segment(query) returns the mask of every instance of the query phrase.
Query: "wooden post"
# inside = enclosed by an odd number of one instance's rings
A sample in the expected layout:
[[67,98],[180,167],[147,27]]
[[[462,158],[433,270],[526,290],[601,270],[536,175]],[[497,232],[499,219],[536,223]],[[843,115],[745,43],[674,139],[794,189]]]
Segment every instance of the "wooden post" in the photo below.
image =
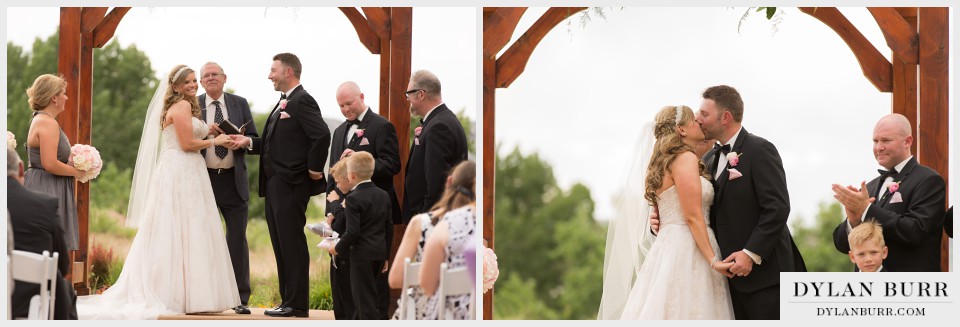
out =
[[[919,125],[915,133],[918,150],[917,155],[919,162],[938,172],[945,180],[949,181],[948,137],[949,133],[949,13],[948,8],[940,8],[920,7],[918,16],[919,43]],[[944,236],[942,242],[942,257],[941,261],[942,271],[949,271],[948,238]],[[947,189],[949,194],[949,183]]]
[[[893,52],[893,81],[892,104],[892,112],[901,114],[907,117],[914,129],[918,128],[917,119],[917,75],[918,65],[915,63],[907,63]],[[909,7],[907,8],[897,8],[897,10],[911,27],[915,34],[917,30],[917,7]],[[917,153],[917,142],[914,142],[911,147],[911,153]]]
[[[79,111],[81,78],[80,73],[81,61],[81,7],[65,7],[60,9],[59,53],[58,71],[67,82],[66,94],[68,98],[64,111],[58,117],[58,121],[63,131],[68,138],[71,144],[76,144],[78,140],[78,131],[80,127],[78,115]],[[64,277],[68,280],[74,280],[75,275],[83,273],[73,271],[74,259],[79,251],[71,251],[60,256],[70,256],[70,263],[68,275]],[[78,221],[86,223],[88,207],[81,207],[81,201],[78,201]],[[78,239],[79,250],[85,254],[84,246],[87,236],[85,231],[81,230]],[[75,193],[75,202],[80,194]],[[85,198],[82,205],[87,205]]]
[[[483,57],[483,157],[483,167],[484,175],[482,183],[483,191],[483,237],[489,248],[494,249],[495,243],[495,229],[494,209],[496,164],[495,166],[496,155],[495,114],[496,74],[496,59],[492,57]],[[492,320],[494,288],[483,295],[483,320]]]

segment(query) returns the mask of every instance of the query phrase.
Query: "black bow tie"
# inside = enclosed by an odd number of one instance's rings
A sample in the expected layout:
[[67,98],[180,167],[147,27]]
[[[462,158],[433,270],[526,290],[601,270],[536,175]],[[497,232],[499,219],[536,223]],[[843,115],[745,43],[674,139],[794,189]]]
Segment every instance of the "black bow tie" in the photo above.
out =
[[881,181],[885,180],[887,176],[888,177],[892,177],[895,178],[898,173],[895,168],[888,171],[881,169],[876,170],[880,173],[881,177]]
[[282,93],[281,96],[280,100],[281,98],[281,100],[286,99],[287,99],[287,95]]
[[360,120],[358,119],[354,120],[347,120],[346,123],[348,123],[348,126],[353,125],[358,125],[360,124]]
[[718,150],[724,154],[724,155],[728,154],[731,150],[731,146],[728,144],[726,144],[722,146],[718,143],[715,143],[714,149],[717,150]]

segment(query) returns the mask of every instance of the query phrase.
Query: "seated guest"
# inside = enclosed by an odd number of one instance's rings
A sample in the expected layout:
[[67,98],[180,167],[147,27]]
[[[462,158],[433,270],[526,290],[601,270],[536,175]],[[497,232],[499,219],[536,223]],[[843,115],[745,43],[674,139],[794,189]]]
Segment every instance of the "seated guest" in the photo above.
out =
[[[422,261],[424,243],[440,219],[448,211],[468,205],[473,202],[473,198],[459,191],[460,188],[471,189],[475,181],[476,167],[473,161],[463,161],[454,168],[451,174],[447,177],[444,192],[439,201],[433,205],[430,211],[419,214],[411,218],[392,264],[389,275],[390,288],[398,289],[402,287],[404,276],[404,259],[410,258],[412,263]],[[423,294],[423,290],[419,287],[413,287],[405,294],[400,295],[408,297],[408,303],[412,303],[406,316],[409,319],[421,320],[425,318],[425,306],[428,298]],[[400,315],[399,308],[394,314],[393,319],[399,319]]]
[[[62,277],[68,272],[69,258],[63,229],[58,214],[58,199],[52,196],[31,191],[22,186],[24,173],[23,164],[15,150],[8,148],[8,182],[7,191],[9,215],[14,236],[14,249],[40,254],[44,251],[59,253],[56,295],[54,306],[54,320],[77,320],[76,295],[71,284]],[[11,301],[14,318],[28,318],[30,298],[39,293],[40,285],[26,282],[16,281]]]
[[888,249],[885,245],[883,235],[883,228],[873,220],[862,223],[851,231],[848,236],[848,241],[851,249],[849,255],[852,262],[857,266],[857,270],[861,272],[883,272],[887,271],[883,267],[883,260],[887,258],[888,253]]
[[[456,191],[469,198],[471,202],[458,208],[448,211],[434,228],[432,234],[428,237],[424,246],[422,264],[420,272],[420,283],[425,295],[429,297],[426,306],[426,314],[425,319],[439,319],[441,314],[445,319],[458,320],[471,319],[470,310],[476,310],[470,306],[471,295],[447,296],[442,299],[434,295],[439,286],[440,270],[441,263],[447,263],[448,269],[467,267],[465,252],[467,247],[476,245],[467,243],[476,241],[474,237],[476,225],[475,198],[475,181],[468,186],[456,187]],[[439,312],[439,301],[445,301],[444,312]]]

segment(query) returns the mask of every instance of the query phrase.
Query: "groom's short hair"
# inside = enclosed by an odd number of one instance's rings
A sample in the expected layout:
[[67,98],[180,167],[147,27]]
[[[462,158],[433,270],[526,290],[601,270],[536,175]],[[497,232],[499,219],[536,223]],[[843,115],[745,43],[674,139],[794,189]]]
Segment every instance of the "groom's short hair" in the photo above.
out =
[[736,122],[742,122],[743,110],[743,102],[739,93],[735,88],[725,85],[720,85],[707,88],[701,96],[705,99],[710,99],[714,101],[720,109],[730,112]]
[[300,79],[302,68],[301,62],[297,56],[291,53],[281,53],[274,56],[273,59],[275,61],[279,60],[283,64],[289,67],[293,70],[294,76],[298,79]]
[[354,173],[360,181],[370,179],[374,173],[375,161],[373,157],[369,152],[363,151],[359,151],[350,155],[347,164],[347,170]]

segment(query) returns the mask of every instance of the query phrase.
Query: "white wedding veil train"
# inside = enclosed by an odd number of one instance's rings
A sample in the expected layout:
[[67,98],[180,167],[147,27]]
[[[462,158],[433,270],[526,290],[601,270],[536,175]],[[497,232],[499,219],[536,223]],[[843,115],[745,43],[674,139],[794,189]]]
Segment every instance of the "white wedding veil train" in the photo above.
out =
[[131,189],[128,205],[125,226],[137,228],[146,208],[147,199],[151,198],[152,186],[151,179],[159,163],[158,159],[160,151],[161,131],[161,115],[164,103],[164,97],[169,86],[166,80],[161,80],[157,89],[147,109],[132,180]]
[[637,274],[655,238],[650,232],[649,215],[651,208],[644,196],[646,175],[655,142],[654,123],[650,120],[641,127],[640,134],[634,147],[633,156],[627,165],[619,195],[615,202],[616,216],[609,222],[604,259],[602,296],[597,319],[620,319]]

